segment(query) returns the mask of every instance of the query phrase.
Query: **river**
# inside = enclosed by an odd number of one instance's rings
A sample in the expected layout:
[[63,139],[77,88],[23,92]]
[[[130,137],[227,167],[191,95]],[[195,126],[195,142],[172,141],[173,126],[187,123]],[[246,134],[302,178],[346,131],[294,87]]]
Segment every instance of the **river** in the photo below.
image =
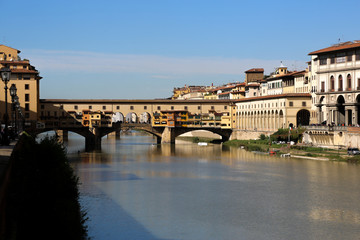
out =
[[95,240],[111,240],[115,239],[138,240],[167,240],[252,239],[256,240],[267,239],[360,239],[360,166],[346,163],[281,158],[251,153],[239,148],[228,148],[221,145],[199,146],[193,143],[177,141],[176,145],[153,145],[157,142],[153,137],[134,132],[127,135],[122,135],[120,140],[103,138],[102,152],[83,153],[84,140],[71,134],[68,144],[68,155],[75,170],[80,179],[81,203],[88,213],[89,235]]

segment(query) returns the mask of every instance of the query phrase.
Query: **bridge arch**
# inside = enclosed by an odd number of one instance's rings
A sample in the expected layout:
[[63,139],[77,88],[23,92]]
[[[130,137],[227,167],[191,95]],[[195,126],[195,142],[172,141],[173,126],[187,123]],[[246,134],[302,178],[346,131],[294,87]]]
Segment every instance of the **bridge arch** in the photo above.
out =
[[[228,129],[212,128],[204,128],[200,130],[202,130],[208,131],[218,135],[222,137],[222,141],[226,141],[229,140],[230,137],[232,132],[232,129]],[[176,128],[174,132],[174,136],[175,138],[185,133],[190,132],[197,130],[199,130],[198,128]]]
[[130,112],[126,115],[125,122],[128,123],[137,123],[138,121],[138,117],[135,112]]
[[114,112],[112,116],[112,123],[123,123],[124,121],[124,115],[120,112]]
[[144,112],[140,114],[139,123],[141,123],[150,124],[151,122],[151,114],[147,112]]

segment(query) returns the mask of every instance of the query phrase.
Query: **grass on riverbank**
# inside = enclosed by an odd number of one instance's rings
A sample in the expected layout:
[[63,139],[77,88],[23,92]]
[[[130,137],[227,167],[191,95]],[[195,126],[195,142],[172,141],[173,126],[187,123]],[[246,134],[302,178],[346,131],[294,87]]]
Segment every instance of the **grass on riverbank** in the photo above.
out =
[[30,136],[23,135],[19,141],[20,146],[17,146],[12,155],[12,169],[8,195],[7,220],[7,239],[88,239],[87,232],[87,228],[85,224],[86,218],[86,213],[81,210],[79,199],[78,180],[69,164],[64,147],[54,138],[45,138],[38,143]]
[[290,146],[290,150],[287,144],[275,144],[269,145],[269,140],[231,140],[224,143],[224,145],[228,146],[239,147],[243,146],[245,150],[252,151],[256,151],[267,152],[270,150],[278,149],[278,154],[291,152],[289,154],[300,156],[326,158],[332,161],[341,161],[353,163],[360,163],[360,156],[348,156],[346,150],[341,150],[308,146],[302,146],[296,145]]

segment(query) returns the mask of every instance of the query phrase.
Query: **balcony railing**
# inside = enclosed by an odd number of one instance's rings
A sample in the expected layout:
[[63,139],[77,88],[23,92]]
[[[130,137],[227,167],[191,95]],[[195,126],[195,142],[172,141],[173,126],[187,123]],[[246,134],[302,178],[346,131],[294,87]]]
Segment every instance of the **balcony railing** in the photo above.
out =
[[318,126],[314,125],[316,126],[304,126],[307,130],[311,130],[315,131],[313,130],[320,131],[347,131],[348,126],[326,126],[324,125]]
[[343,88],[341,87],[337,89],[339,90],[337,91],[343,91]]

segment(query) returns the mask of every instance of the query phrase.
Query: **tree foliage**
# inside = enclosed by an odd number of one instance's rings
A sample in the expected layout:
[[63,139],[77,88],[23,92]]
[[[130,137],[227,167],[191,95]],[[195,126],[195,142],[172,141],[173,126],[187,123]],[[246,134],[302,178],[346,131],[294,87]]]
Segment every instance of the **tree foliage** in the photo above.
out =
[[69,164],[64,147],[58,143],[57,139],[47,137],[38,143],[30,136],[23,135],[21,142],[21,147],[17,148],[12,157],[13,165],[8,200],[9,204],[7,210],[10,221],[7,221],[9,225],[8,239],[14,239],[30,239],[87,239],[86,214],[80,207],[79,200],[78,180]]

